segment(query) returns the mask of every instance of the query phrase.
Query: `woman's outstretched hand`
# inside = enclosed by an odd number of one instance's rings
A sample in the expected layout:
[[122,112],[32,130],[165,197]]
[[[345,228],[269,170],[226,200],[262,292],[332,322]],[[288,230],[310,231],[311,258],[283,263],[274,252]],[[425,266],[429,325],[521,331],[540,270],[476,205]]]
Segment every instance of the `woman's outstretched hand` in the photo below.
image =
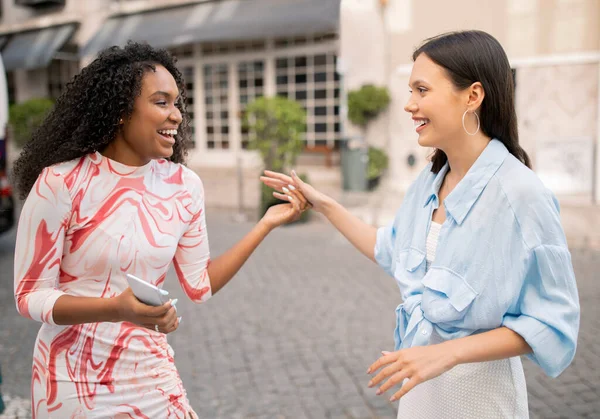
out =
[[390,401],[395,401],[403,396],[417,385],[434,378],[451,369],[457,364],[457,359],[453,352],[442,343],[433,345],[408,348],[393,352],[382,352],[382,356],[368,368],[367,373],[371,374],[382,368],[369,383],[369,387],[375,386],[387,379],[378,389],[377,395],[382,394],[394,386],[401,385],[400,389],[391,397]]
[[304,182],[292,171],[290,176],[281,173],[265,170],[264,175],[259,178],[264,184],[272,188],[276,191],[272,194],[279,199],[289,201],[290,197],[299,199],[302,205],[303,210],[311,208],[318,212],[322,212],[325,204],[331,199],[328,196],[320,192],[310,185]]

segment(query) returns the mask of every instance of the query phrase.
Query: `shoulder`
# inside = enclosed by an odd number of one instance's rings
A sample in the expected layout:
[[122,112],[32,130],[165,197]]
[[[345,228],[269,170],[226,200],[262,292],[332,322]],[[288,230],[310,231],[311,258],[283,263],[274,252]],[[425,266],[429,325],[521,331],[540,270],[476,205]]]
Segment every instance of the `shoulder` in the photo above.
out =
[[165,159],[158,159],[155,163],[156,172],[164,182],[177,186],[180,186],[190,192],[194,198],[202,198],[204,194],[204,190],[202,180],[196,172],[181,163],[175,163]]
[[562,245],[566,244],[560,220],[560,209],[558,201],[553,193],[547,188],[536,174],[513,156],[509,155],[500,169],[496,173],[495,178],[506,198],[507,202],[519,225],[526,245],[531,248],[541,245]]
[[71,160],[55,164],[47,167],[42,170],[38,179],[38,186],[42,186],[42,184],[54,190],[55,194],[60,191],[70,194],[72,185],[71,179],[78,173],[82,172],[83,167],[92,163],[85,157],[85,156]]

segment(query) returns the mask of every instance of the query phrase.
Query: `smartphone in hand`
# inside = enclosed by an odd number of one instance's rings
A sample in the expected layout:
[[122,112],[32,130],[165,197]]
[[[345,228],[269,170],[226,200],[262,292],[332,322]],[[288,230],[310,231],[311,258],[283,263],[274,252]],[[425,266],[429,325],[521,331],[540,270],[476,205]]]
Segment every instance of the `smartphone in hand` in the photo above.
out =
[[134,294],[140,301],[146,304],[154,306],[159,306],[169,301],[168,295],[169,295],[168,291],[159,288],[152,284],[130,274],[126,275],[128,283]]

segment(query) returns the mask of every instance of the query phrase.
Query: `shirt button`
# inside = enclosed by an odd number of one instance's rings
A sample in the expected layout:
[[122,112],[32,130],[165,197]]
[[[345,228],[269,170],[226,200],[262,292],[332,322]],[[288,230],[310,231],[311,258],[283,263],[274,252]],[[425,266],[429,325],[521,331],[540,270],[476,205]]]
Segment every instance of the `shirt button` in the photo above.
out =
[[425,330],[424,329],[421,333],[423,334],[421,335],[426,335],[429,333]]

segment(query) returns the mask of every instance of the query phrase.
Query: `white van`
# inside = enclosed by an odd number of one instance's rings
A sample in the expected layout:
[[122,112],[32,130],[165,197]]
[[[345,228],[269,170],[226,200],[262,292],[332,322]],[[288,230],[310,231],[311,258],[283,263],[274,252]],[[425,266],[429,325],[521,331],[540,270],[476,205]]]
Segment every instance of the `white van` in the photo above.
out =
[[6,75],[2,59],[0,55],[0,233],[10,230],[15,222],[15,208],[12,188],[8,180],[7,153],[8,131],[7,127],[8,121],[8,93]]

